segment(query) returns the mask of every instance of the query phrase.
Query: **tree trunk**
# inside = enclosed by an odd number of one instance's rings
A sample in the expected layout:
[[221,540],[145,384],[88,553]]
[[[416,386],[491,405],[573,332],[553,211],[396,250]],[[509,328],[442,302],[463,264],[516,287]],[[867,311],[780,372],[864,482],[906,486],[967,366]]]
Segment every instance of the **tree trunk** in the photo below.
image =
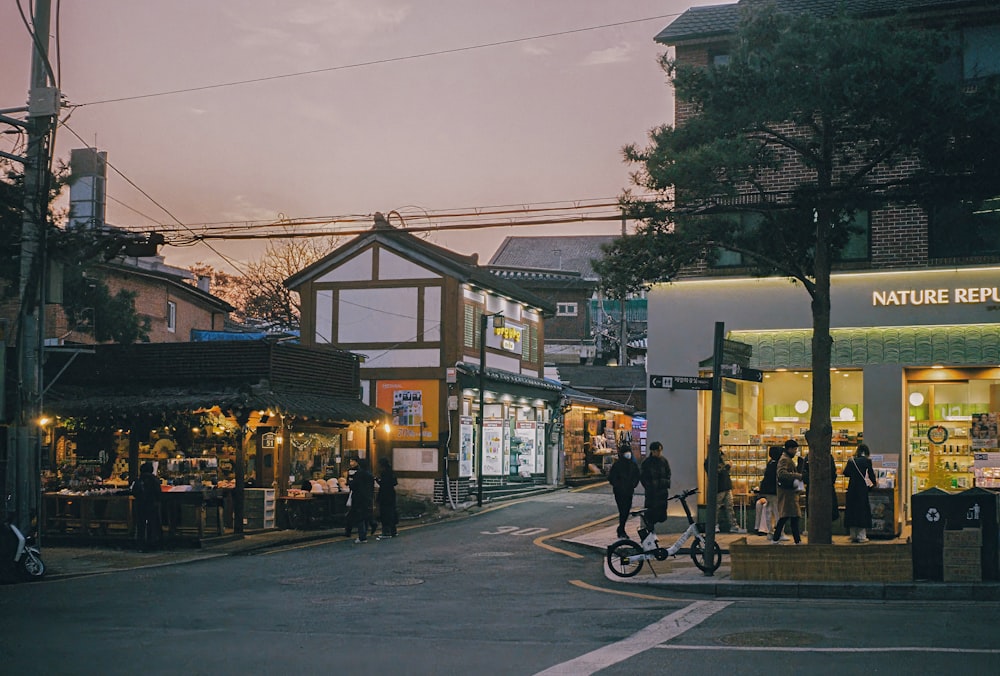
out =
[[832,540],[832,505],[833,495],[830,463],[831,453],[832,425],[830,417],[831,403],[831,385],[830,370],[832,339],[830,333],[830,273],[831,269],[829,232],[832,215],[830,209],[819,209],[816,215],[816,227],[815,286],[812,302],[813,325],[812,348],[812,410],[810,420],[810,428],[806,436],[809,446],[808,456],[809,482],[807,512],[808,543],[813,544],[830,544]]

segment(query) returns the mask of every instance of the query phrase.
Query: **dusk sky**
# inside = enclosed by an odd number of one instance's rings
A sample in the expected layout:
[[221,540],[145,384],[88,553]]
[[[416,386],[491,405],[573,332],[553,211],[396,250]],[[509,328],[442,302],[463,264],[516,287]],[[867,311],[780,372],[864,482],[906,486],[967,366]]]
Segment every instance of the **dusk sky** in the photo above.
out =
[[[109,162],[192,231],[201,232],[206,224],[362,215],[396,210],[403,216],[509,205],[561,205],[614,200],[630,182],[620,149],[629,143],[645,144],[648,130],[672,119],[672,97],[656,58],[665,50],[652,37],[690,5],[723,4],[720,0],[352,0],[91,0],[61,3],[57,51],[53,15],[52,64],[60,74],[60,89],[74,108],[57,136],[56,157],[68,161],[70,149],[85,146],[69,129],[108,155]],[[25,105],[29,80],[30,41],[14,1],[0,4],[0,109]],[[487,260],[506,235],[619,233],[620,222],[433,232],[430,241]],[[178,222],[109,168],[108,223],[145,230],[164,223],[177,230]],[[183,267],[199,261],[234,271],[216,251],[236,264],[261,257],[262,242],[213,241],[211,246],[163,247],[167,263]],[[0,149],[11,152],[16,137],[0,136]]]

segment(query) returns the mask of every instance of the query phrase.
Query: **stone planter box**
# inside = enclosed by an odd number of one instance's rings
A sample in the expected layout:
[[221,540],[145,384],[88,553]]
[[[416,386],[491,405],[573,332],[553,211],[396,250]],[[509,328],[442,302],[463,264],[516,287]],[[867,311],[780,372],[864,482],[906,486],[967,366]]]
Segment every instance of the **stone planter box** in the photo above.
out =
[[794,545],[790,543],[779,545],[749,545],[746,538],[740,538],[729,545],[732,580],[800,582],[870,582],[874,583],[911,582],[913,577],[911,544],[907,543],[852,545]]

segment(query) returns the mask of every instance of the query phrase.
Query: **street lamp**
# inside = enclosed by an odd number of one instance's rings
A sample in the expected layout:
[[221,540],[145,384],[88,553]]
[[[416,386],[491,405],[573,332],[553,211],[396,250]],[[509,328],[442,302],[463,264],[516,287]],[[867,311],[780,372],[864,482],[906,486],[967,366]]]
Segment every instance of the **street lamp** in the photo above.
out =
[[483,313],[480,318],[480,348],[479,371],[479,396],[478,435],[479,447],[477,455],[477,506],[482,506],[483,500],[483,461],[485,449],[484,428],[484,405],[485,383],[486,349],[486,337],[490,318],[494,319],[494,328],[504,328],[504,317],[502,313],[491,314]]

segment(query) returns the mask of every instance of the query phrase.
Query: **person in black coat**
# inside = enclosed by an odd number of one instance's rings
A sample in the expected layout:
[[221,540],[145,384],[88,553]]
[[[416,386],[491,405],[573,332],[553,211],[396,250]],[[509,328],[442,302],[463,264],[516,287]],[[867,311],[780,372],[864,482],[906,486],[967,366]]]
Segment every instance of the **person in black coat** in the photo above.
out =
[[131,487],[131,493],[135,501],[135,523],[137,544],[139,551],[148,551],[158,548],[161,542],[162,533],[161,520],[161,491],[159,479],[154,475],[152,462],[148,461],[142,463],[138,479],[134,481]]
[[633,502],[634,492],[640,480],[640,470],[633,458],[630,445],[624,444],[619,447],[618,458],[613,464],[608,474],[608,480],[612,487],[615,499],[619,512],[619,523],[616,535],[620,538],[627,538],[625,527]]
[[871,507],[868,499],[869,487],[865,480],[866,476],[874,487],[877,481],[870,458],[870,451],[867,445],[859,444],[855,455],[845,465],[843,473],[849,480],[845,502],[844,525],[849,529],[852,542],[859,543],[868,542],[867,529],[872,527]]
[[[839,507],[836,489],[836,481],[837,473],[836,464],[831,454],[830,461],[830,481],[831,503],[831,520],[836,521],[839,517]],[[809,459],[807,456],[801,468],[803,477],[802,477],[805,487],[806,503],[808,506],[808,499],[810,488],[809,465]]]
[[645,491],[646,522],[649,528],[653,529],[656,523],[666,521],[667,515],[667,507],[671,482],[671,469],[668,461],[662,457],[663,446],[661,442],[655,441],[649,445],[650,454],[642,463],[640,467],[640,479]]
[[379,484],[378,499],[379,517],[382,527],[382,532],[378,539],[380,540],[390,538],[397,535],[398,514],[396,488],[398,481],[392,469],[390,460],[386,457],[380,457],[378,461],[379,472],[375,480]]
[[349,523],[348,529],[353,525],[357,527],[358,535],[354,542],[363,543],[367,541],[368,530],[373,518],[374,487],[375,483],[374,477],[368,467],[367,460],[360,457],[357,461],[357,469],[350,481],[351,497],[351,512],[353,516],[353,523]]

